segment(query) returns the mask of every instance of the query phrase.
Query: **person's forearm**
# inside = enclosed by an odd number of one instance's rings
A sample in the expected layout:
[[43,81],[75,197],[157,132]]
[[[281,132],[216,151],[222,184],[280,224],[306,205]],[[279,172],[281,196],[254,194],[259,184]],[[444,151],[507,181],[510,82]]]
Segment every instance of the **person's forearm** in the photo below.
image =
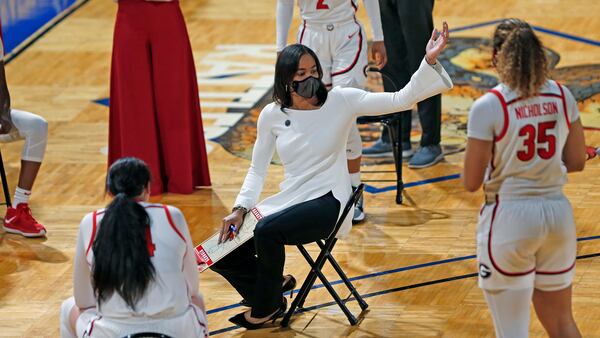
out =
[[291,24],[293,16],[293,8],[294,4],[293,0],[280,0],[277,2],[276,15],[276,48],[279,53],[287,44],[288,34]]
[[366,11],[370,21],[373,34],[373,41],[383,41],[384,39],[381,18],[380,9],[378,0],[363,0]]

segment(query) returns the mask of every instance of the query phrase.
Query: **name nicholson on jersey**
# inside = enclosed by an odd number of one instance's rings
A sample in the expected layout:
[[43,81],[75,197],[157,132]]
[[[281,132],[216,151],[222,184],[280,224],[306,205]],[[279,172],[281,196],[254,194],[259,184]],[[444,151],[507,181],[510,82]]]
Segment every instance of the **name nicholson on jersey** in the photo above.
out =
[[515,108],[516,116],[519,119],[529,118],[541,116],[546,115],[553,115],[558,114],[558,106],[556,102],[546,102],[544,103],[539,103],[524,105]]

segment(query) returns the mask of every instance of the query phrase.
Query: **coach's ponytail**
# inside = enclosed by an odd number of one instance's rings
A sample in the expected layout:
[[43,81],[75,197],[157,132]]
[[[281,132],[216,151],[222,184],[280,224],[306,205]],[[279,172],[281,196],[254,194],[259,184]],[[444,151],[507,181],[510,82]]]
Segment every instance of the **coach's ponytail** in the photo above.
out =
[[519,19],[506,19],[497,26],[493,37],[494,61],[496,67],[501,81],[511,89],[517,91],[522,98],[526,98],[534,96],[538,93],[543,84],[547,81],[548,75],[548,64],[542,43],[538,38],[529,24]]
[[135,199],[143,194],[150,181],[150,171],[144,162],[135,158],[124,158],[117,161],[110,167],[106,184],[107,189],[114,197],[111,203],[107,206],[92,247],[94,255],[92,270],[92,285],[99,305],[110,298],[116,291],[132,309],[143,296],[149,284],[155,278],[155,270],[150,258],[146,239],[149,229],[150,219],[144,208]]

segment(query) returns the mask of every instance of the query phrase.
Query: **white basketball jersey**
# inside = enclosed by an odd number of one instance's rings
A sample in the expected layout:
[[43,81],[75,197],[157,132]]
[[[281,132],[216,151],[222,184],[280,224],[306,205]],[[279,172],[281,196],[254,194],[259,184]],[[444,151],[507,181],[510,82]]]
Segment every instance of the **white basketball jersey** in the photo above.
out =
[[354,20],[355,13],[358,9],[358,0],[298,0],[298,3],[302,19],[313,24],[324,24],[345,22]]
[[474,105],[474,109],[485,109],[485,112],[471,111],[475,116],[469,120],[476,126],[469,128],[469,137],[478,138],[476,129],[481,121],[473,121],[478,118],[484,120],[488,117],[499,116],[491,129],[494,143],[492,160],[487,169],[484,185],[484,190],[489,200],[496,195],[506,196],[527,195],[541,195],[561,192],[567,178],[567,172],[562,160],[562,152],[569,133],[570,123],[579,118],[576,102],[567,88],[554,81],[547,81],[537,96],[522,100],[516,92],[501,83],[477,101],[486,101]]
[[[127,318],[138,317],[161,318],[175,316],[185,312],[190,305],[191,294],[192,290],[188,283],[197,283],[197,278],[193,281],[186,281],[185,270],[186,256],[195,254],[188,253],[185,236],[186,232],[174,223],[173,219],[179,216],[179,211],[175,208],[158,204],[141,203],[150,217],[151,223],[146,238],[151,261],[155,269],[155,280],[150,283],[146,292],[136,305],[136,309],[132,310],[116,292],[106,301],[101,304],[101,312],[103,316],[111,318]],[[98,210],[82,221],[80,233],[86,245],[85,258],[91,268],[93,261],[93,254],[92,245],[104,214],[104,210]],[[197,277],[197,268],[194,262],[193,271]]]

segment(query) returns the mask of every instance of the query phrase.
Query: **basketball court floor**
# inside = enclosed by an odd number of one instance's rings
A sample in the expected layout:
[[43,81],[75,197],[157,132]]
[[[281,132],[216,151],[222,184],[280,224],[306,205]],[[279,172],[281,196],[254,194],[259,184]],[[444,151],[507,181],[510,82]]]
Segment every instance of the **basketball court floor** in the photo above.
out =
[[[589,0],[438,0],[433,15],[438,26],[445,19],[451,27],[451,42],[443,56],[452,66],[449,71],[457,86],[443,96],[443,145],[447,160],[429,169],[413,170],[404,167],[405,203],[400,206],[394,203],[394,178],[392,162],[367,160],[362,170],[379,172],[362,174],[368,185],[365,195],[367,221],[354,227],[348,238],[339,242],[334,251],[335,257],[370,305],[357,326],[351,326],[322,286],[312,290],[305,305],[310,310],[295,316],[289,329],[275,326],[252,332],[236,328],[226,319],[242,311],[237,293],[221,277],[210,271],[200,274],[200,288],[206,298],[211,335],[227,337],[494,337],[492,320],[477,283],[475,257],[475,227],[483,193],[466,193],[460,184],[467,115],[470,105],[496,79],[490,66],[489,40],[496,21],[505,17],[520,17],[535,26],[554,64],[553,77],[570,87],[579,102],[588,145],[600,145],[600,2]],[[104,194],[108,129],[108,100],[112,34],[117,5],[107,0],[89,0],[49,27],[46,33],[29,38],[18,53],[9,56],[7,74],[13,107],[39,114],[49,121],[49,141],[46,158],[35,186],[31,206],[37,218],[49,229],[46,239],[27,239],[0,231],[0,337],[59,337],[59,304],[72,294],[72,261],[79,222],[85,213],[104,206],[108,200]],[[255,119],[270,95],[275,57],[275,0],[181,0],[196,60],[205,132],[208,142],[212,189],[201,189],[190,195],[165,195],[152,201],[176,205],[185,213],[194,241],[199,243],[218,229],[222,217],[228,214],[245,175],[255,135]],[[570,175],[565,191],[574,207],[579,242],[573,300],[574,314],[584,337],[600,337],[600,158],[589,160],[584,172]],[[1,145],[12,192],[18,176],[21,143]],[[287,247],[286,271],[302,282],[309,268],[295,247]],[[282,173],[281,166],[272,164],[263,197],[276,192]],[[376,128],[362,126],[365,146],[377,136]],[[531,337],[546,337],[540,323],[532,319]],[[335,285],[344,298],[348,294],[342,285]],[[354,301],[348,305],[355,313],[360,309]],[[335,274],[327,267],[326,274],[335,280]],[[358,15],[367,23],[363,8]]]

